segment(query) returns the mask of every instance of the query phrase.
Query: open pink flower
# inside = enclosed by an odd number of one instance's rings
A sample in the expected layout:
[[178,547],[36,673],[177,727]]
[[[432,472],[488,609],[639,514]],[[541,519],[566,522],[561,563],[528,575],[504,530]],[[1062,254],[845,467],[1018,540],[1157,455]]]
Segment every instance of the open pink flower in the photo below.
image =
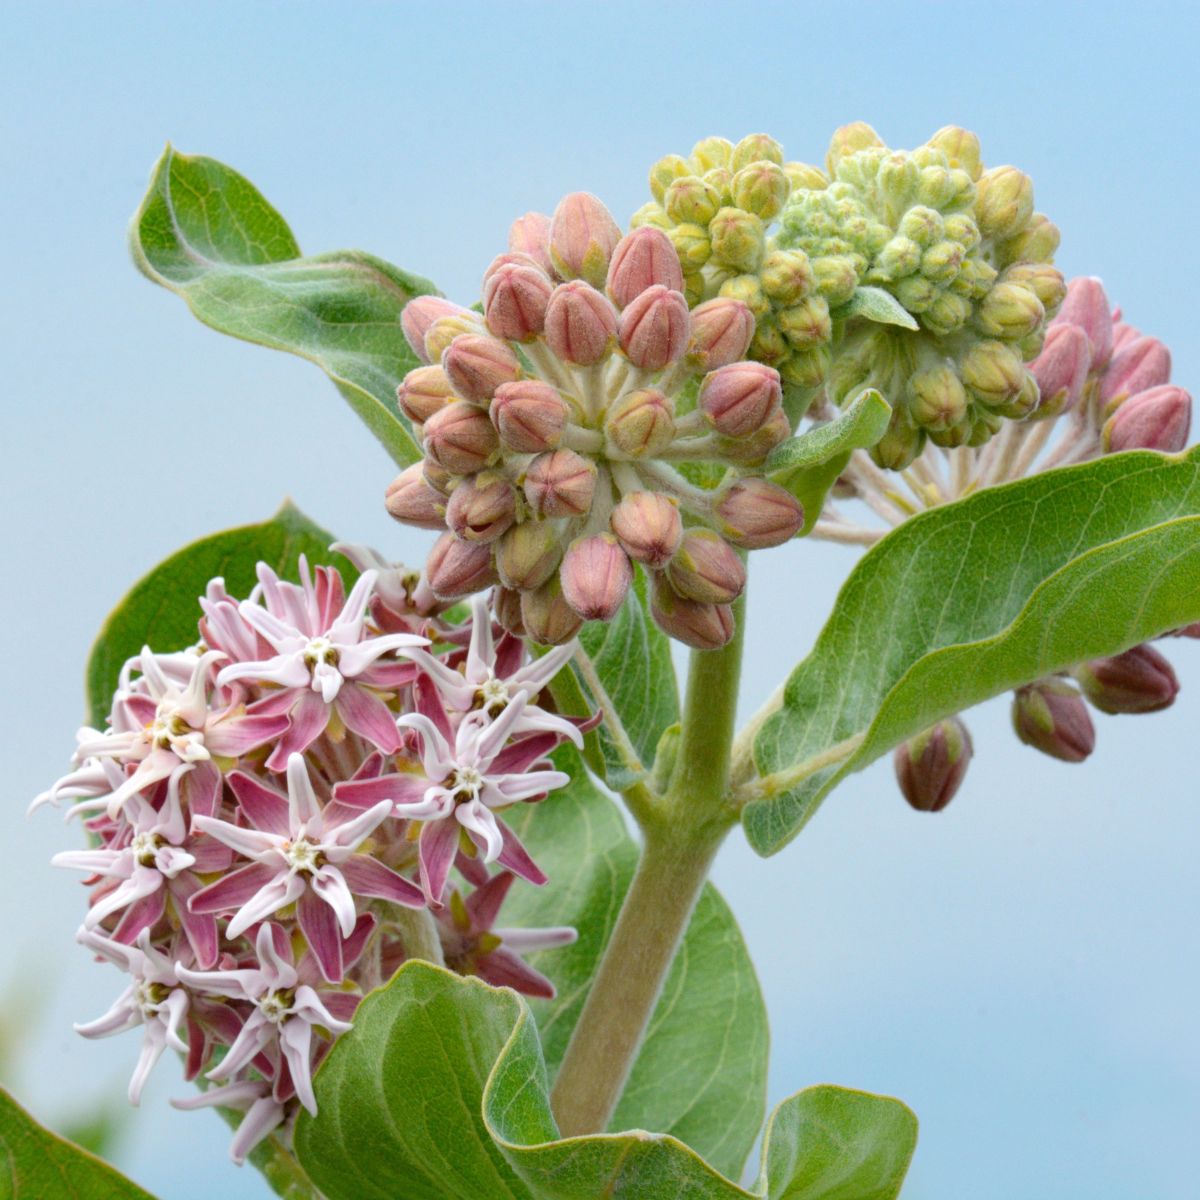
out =
[[425,899],[415,885],[370,855],[354,853],[371,832],[392,814],[392,804],[384,799],[364,811],[333,802],[323,809],[315,794],[303,756],[293,753],[287,763],[287,798],[251,775],[236,770],[227,779],[250,826],[239,826],[216,818],[196,817],[196,827],[254,862],[227,875],[193,895],[188,903],[193,914],[237,911],[227,924],[226,937],[237,938],[253,925],[293,903],[297,904],[297,919],[327,979],[339,982],[343,973],[343,938],[351,937],[357,918],[354,894],[384,899],[411,907],[422,907]]

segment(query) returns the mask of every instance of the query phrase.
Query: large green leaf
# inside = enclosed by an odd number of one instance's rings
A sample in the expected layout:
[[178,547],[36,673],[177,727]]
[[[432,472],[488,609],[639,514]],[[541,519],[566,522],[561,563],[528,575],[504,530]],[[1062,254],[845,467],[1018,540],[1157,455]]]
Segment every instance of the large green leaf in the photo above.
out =
[[91,1153],[57,1136],[34,1121],[4,1089],[0,1088],[0,1200],[154,1200],[148,1193]]
[[622,1196],[632,1200],[895,1200],[915,1143],[915,1117],[897,1101],[829,1088],[811,1089],[783,1103],[771,1123],[764,1152],[764,1179],[753,1193],[741,1189],[673,1136],[641,1131],[560,1140],[549,1106],[546,1070],[536,1028],[525,1002],[517,995],[415,960],[405,965],[387,986],[369,995],[356,1014],[354,1029],[337,1043],[315,1078],[319,1116],[300,1115],[295,1142],[301,1163],[330,1200],[580,1200]]
[[[86,671],[87,700],[92,723],[102,728],[110,708],[122,664],[146,645],[159,652],[176,651],[197,642],[198,600],[212,577],[223,576],[230,594],[245,597],[256,583],[256,563],[263,560],[281,574],[294,574],[299,556],[304,553],[313,564],[333,561],[329,547],[333,538],[287,501],[272,519],[262,523],[230,529],[193,542],[166,559],[135,584],[107,618],[93,646]],[[341,561],[344,576],[351,582],[356,574],[348,562]]]
[[775,852],[794,836],[837,782],[937,720],[1013,688],[1093,657],[1108,655],[1200,618],[1200,449],[1187,455],[1123,454],[999,487],[915,517],[880,541],[854,568],[813,651],[788,680],[781,708],[761,727],[753,748],[760,779],[742,817],[750,843],[763,855]]
[[[584,626],[580,639],[602,687],[625,730],[634,754],[633,759],[613,737],[606,723],[598,731],[604,756],[606,782],[617,791],[623,790],[646,774],[653,765],[656,747],[665,729],[679,720],[678,688],[668,639],[650,617],[644,575],[639,568],[634,587],[616,616],[610,622],[591,622]],[[581,683],[591,697],[586,678]]]
[[421,455],[396,404],[395,387],[417,362],[398,324],[400,312],[413,296],[433,292],[433,285],[361,251],[339,251],[304,258],[284,219],[249,181],[217,160],[179,154],[169,144],[153,170],[149,188],[131,226],[131,247],[136,264],[150,279],[179,294],[199,319],[220,332],[309,359],[325,370],[354,410],[400,466],[416,461]]
[[[767,1017],[754,969],[732,913],[713,886],[705,887],[670,973],[610,1128],[650,1128],[677,1136],[727,1174],[739,1175],[764,1116],[768,1046]],[[543,803],[511,811],[506,817],[552,881],[544,887],[514,890],[503,914],[504,923],[520,926],[570,925],[580,932],[576,944],[542,954],[536,965],[554,980],[559,993],[553,1001],[532,1001],[549,1070],[556,1072],[636,866],[637,852],[617,805],[591,783],[571,747],[558,752],[558,766],[572,775],[572,784]]]

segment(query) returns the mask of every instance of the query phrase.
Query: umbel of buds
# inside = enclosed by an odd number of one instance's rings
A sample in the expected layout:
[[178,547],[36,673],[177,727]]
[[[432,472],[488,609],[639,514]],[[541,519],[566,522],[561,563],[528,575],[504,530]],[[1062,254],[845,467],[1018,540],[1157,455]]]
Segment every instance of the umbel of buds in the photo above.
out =
[[525,666],[520,640],[497,632],[482,598],[464,627],[447,623],[421,587],[361,547],[342,550],[366,569],[347,596],[338,571],[301,564],[299,586],[259,563],[259,587],[239,604],[216,578],[201,603],[200,645],[177,653],[143,652],[124,666],[105,729],[80,729],[74,769],[34,803],[72,802],[94,848],[57,854],[55,864],[86,872],[90,904],[77,940],[131,978],[107,1014],[76,1029],[91,1038],[141,1027],[143,1042],[128,1096],[137,1105],[147,1076],[168,1046],[183,1055],[188,1081],[202,1075],[215,1086],[176,1104],[181,1108],[218,1105],[244,1112],[230,1151],[237,1163],[272,1132],[286,1140],[299,1107],[317,1111],[311,1076],[337,1038],[350,1029],[359,1000],[415,952],[411,910],[420,910],[450,969],[537,996],[553,996],[553,986],[519,954],[574,941],[571,929],[496,930],[497,910],[517,877],[539,885],[547,880],[499,814],[515,804],[540,801],[570,780],[544,756],[590,726],[538,707],[539,694],[573,651],[566,645]]
[[880,465],[897,470],[910,464],[928,438],[945,447],[984,445],[1008,420],[1023,420],[1038,411],[1040,389],[1026,365],[1042,348],[1047,322],[1063,302],[1066,287],[1052,260],[1060,238],[1054,225],[1035,209],[1030,177],[1010,165],[984,170],[977,137],[965,130],[946,126],[915,151],[891,151],[870,127],[860,123],[836,131],[828,153],[825,176],[813,170],[807,183],[794,188],[780,219],[779,248],[804,255],[814,278],[844,277],[856,286],[883,290],[898,305],[892,316],[879,309],[868,319],[866,304],[831,313],[835,324],[846,318],[829,373],[829,398],[842,404],[868,387],[877,387],[894,407],[893,425],[872,453]]
[[[601,201],[584,192],[565,197],[551,218],[529,213],[512,226],[509,249],[484,274],[482,315],[430,296],[416,299],[403,311],[403,330],[424,365],[406,376],[397,396],[424,448],[424,461],[406,470],[387,490],[388,512],[417,528],[446,528],[430,554],[426,574],[431,591],[447,601],[495,585],[494,609],[506,628],[543,643],[565,643],[588,620],[611,620],[633,584],[636,563],[650,575],[651,612],[665,631],[699,649],[717,648],[734,630],[729,607],[742,591],[746,573],[739,551],[779,545],[804,524],[799,502],[756,472],[772,449],[790,434],[778,370],[744,358],[755,332],[754,314],[743,299],[719,295],[689,312],[684,275],[675,247],[662,229],[648,225],[623,236]],[[715,487],[700,487],[678,468],[691,462],[723,466]]]

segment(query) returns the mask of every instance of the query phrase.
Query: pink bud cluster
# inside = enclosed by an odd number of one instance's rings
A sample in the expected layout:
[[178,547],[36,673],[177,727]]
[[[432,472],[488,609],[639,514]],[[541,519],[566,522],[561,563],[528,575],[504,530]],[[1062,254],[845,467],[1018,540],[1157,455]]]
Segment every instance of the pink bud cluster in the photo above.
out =
[[237,1162],[273,1131],[285,1137],[300,1106],[317,1111],[311,1076],[338,1036],[350,1029],[357,1003],[409,957],[415,921],[424,922],[450,968],[534,995],[552,996],[554,987],[520,954],[574,941],[573,929],[496,929],[501,904],[517,876],[538,885],[546,878],[500,815],[515,804],[536,802],[570,781],[546,756],[589,726],[539,706],[540,693],[574,650],[568,644],[528,664],[519,638],[495,629],[485,601],[479,598],[466,625],[445,621],[422,588],[363,548],[345,547],[346,556],[367,568],[346,596],[339,571],[300,563],[300,584],[287,582],[262,563],[251,598],[238,602],[216,578],[201,601],[200,644],[184,652],[159,655],[146,648],[124,666],[105,729],[81,729],[73,770],[34,802],[70,801],[94,848],[57,854],[55,864],[85,872],[90,904],[77,940],[131,977],[109,1012],[77,1030],[94,1038],[140,1026],[144,1041],[128,1096],[137,1105],[149,1071],[169,1046],[183,1056],[188,1080],[202,1075],[215,1086],[178,1104],[183,1109],[215,1104],[245,1112],[230,1151]]
[[[734,631],[730,606],[743,590],[746,572],[739,551],[781,544],[798,532],[804,515],[793,497],[755,473],[773,447],[791,434],[776,370],[744,359],[755,328],[753,313],[739,300],[719,297],[689,312],[678,255],[663,230],[646,226],[624,236],[601,201],[580,192],[562,199],[552,218],[531,212],[512,225],[509,251],[494,260],[483,278],[483,316],[439,298],[418,297],[402,313],[405,335],[425,365],[410,372],[398,390],[399,404],[422,442],[425,460],[400,474],[387,491],[387,510],[401,522],[442,532],[427,561],[427,579],[436,595],[451,600],[495,585],[495,612],[506,629],[552,645],[567,641],[588,620],[610,620],[623,603],[639,563],[650,575],[654,618],[667,633],[697,648],[723,645]],[[726,470],[715,488],[701,487],[677,467],[690,463],[717,463]]]

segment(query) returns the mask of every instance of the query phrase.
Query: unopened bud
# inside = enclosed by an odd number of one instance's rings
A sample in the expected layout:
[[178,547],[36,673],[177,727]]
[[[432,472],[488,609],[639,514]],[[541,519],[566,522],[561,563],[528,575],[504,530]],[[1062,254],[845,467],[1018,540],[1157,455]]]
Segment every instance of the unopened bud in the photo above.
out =
[[691,159],[702,172],[715,168],[728,166],[733,152],[733,145],[729,140],[717,135],[699,140],[692,148]]
[[401,326],[407,341],[420,360],[425,363],[434,361],[426,352],[426,337],[432,326],[442,318],[460,316],[473,316],[470,311],[444,298],[426,295],[417,297],[410,301],[401,312]]
[[1130,340],[1115,352],[1100,383],[1100,398],[1102,406],[1115,405],[1138,393],[1167,384],[1171,371],[1171,355],[1165,344],[1153,337],[1143,336]]
[[981,149],[979,139],[974,133],[957,126],[949,125],[940,129],[929,139],[928,144],[935,147],[945,153],[951,167],[965,170],[973,181],[978,180],[982,169]]
[[518,453],[540,453],[557,447],[568,424],[569,410],[567,403],[557,389],[542,381],[529,379],[503,384],[497,390],[490,407],[491,418],[505,447]]
[[611,620],[623,604],[633,579],[632,567],[627,554],[612,534],[602,533],[574,541],[565,554],[560,573],[563,595],[570,607],[585,620]]
[[974,343],[961,360],[961,372],[963,381],[975,397],[986,406],[995,407],[1010,403],[1018,396],[1024,383],[1026,373],[1019,354],[1004,343],[996,341]]
[[708,372],[741,360],[746,353],[755,330],[754,315],[746,304],[733,298],[719,297],[701,304],[692,311],[690,318],[690,337],[687,350],[688,358],[699,371]]
[[506,343],[490,336],[469,335],[456,338],[445,352],[442,364],[456,393],[466,400],[486,405],[500,385],[522,378],[522,370],[519,362],[512,350]]
[[691,647],[702,650],[718,649],[728,643],[734,632],[734,619],[729,605],[706,604],[692,601],[678,595],[663,574],[656,574],[652,582],[651,612],[654,620],[665,633]]
[[553,287],[546,273],[537,267],[507,263],[488,276],[484,288],[484,301],[485,317],[489,330],[498,337],[525,343],[541,333],[544,327],[546,310]]
[[499,448],[497,434],[485,412],[475,405],[463,400],[456,400],[435,413],[423,426],[423,444],[426,455],[438,466],[455,475],[473,474],[485,468]]
[[669,218],[676,223],[686,223],[707,226],[721,206],[721,195],[718,189],[701,177],[694,175],[687,175],[673,181],[667,189],[663,201],[664,208]]
[[964,386],[952,368],[944,364],[918,370],[909,380],[910,402],[910,414],[917,425],[929,430],[946,430],[962,422],[967,414],[968,400]]
[[469,310],[460,314],[441,317],[430,326],[425,338],[425,361],[441,363],[446,352],[452,343],[461,336],[475,336],[486,335],[486,327],[481,316]]
[[1117,656],[1093,660],[1076,669],[1075,675],[1089,702],[1102,711],[1111,714],[1133,714],[1160,711],[1173,704],[1180,689],[1177,677],[1169,661],[1159,652],[1147,644],[1141,644]]
[[610,258],[621,237],[620,229],[603,203],[596,196],[583,192],[569,194],[559,202],[551,222],[549,242],[551,259],[559,275],[566,279],[581,278],[598,288],[604,286]]
[[807,349],[828,342],[832,334],[832,324],[828,303],[822,295],[811,295],[795,304],[781,310],[776,317],[778,327],[790,344],[799,349]]
[[816,289],[827,301],[831,307],[838,307],[851,299],[858,285],[858,276],[852,259],[845,255],[831,255],[818,258],[812,261],[813,272]]
[[826,168],[829,175],[834,177],[839,162],[861,150],[871,147],[882,147],[883,143],[876,131],[865,122],[855,122],[836,129],[832,137],[826,158]]
[[555,576],[535,590],[523,592],[521,599],[521,617],[528,636],[538,643],[549,645],[564,644],[576,635],[583,623],[583,619],[572,609],[565,598],[559,577]]
[[621,314],[618,330],[621,349],[635,366],[648,371],[658,371],[679,360],[687,348],[689,333],[689,314],[686,300],[681,292],[672,290],[662,285],[653,285],[635,296]]
[[1108,363],[1112,352],[1113,326],[1109,302],[1100,279],[1092,277],[1078,277],[1069,281],[1066,297],[1054,323],[1070,323],[1080,326],[1088,336],[1091,347],[1092,371],[1098,371]]
[[697,403],[709,424],[720,433],[733,438],[746,437],[760,430],[780,405],[782,394],[779,372],[760,363],[740,362],[723,367],[706,375],[701,384]]
[[700,603],[729,604],[740,595],[746,584],[746,568],[736,551],[718,534],[712,530],[696,528],[685,532],[679,548],[666,569],[673,588],[680,596]]
[[1035,212],[1027,224],[1012,237],[1000,243],[997,249],[998,261],[1003,265],[1024,262],[1048,262],[1052,260],[1060,244],[1061,236],[1059,229],[1045,214]]
[[813,271],[807,255],[800,250],[775,250],[765,257],[761,271],[761,281],[763,290],[770,299],[782,305],[794,304],[805,298],[812,291],[814,283]]
[[1115,453],[1129,450],[1144,449],[1175,453],[1185,448],[1189,437],[1192,403],[1191,395],[1181,388],[1170,384],[1151,388],[1127,399],[1106,422],[1102,434],[1104,451]]
[[602,293],[583,281],[571,281],[556,288],[550,299],[545,319],[545,335],[552,352],[562,360],[577,365],[591,365],[599,362],[610,353],[616,341],[618,318],[612,303]]
[[419,465],[426,483],[440,495],[448,499],[457,483],[460,477],[444,469],[427,457]]
[[486,543],[495,541],[512,526],[516,515],[516,501],[513,487],[505,477],[494,472],[482,472],[461,482],[453,492],[446,510],[446,525],[459,537],[467,541]]
[[1003,338],[1007,340],[1017,340],[1039,329],[1045,317],[1045,309],[1038,297],[1029,289],[1017,283],[1005,282],[998,284],[989,291],[980,306],[977,319],[978,327],[986,336]]
[[1014,729],[1020,741],[1054,758],[1071,763],[1083,762],[1092,752],[1095,745],[1095,729],[1085,703],[1077,688],[1062,679],[1048,678],[1017,689],[1014,693],[1012,716]]
[[734,207],[753,213],[765,221],[769,221],[780,213],[790,193],[790,182],[781,165],[765,160],[759,160],[746,165],[735,173],[731,182],[731,195]]
[[534,514],[539,517],[572,517],[584,515],[590,510],[596,486],[596,467],[593,462],[568,449],[559,449],[536,457],[529,466],[524,483],[525,496]]
[[685,159],[678,155],[668,155],[654,163],[650,169],[649,182],[651,191],[658,203],[663,203],[668,189],[675,180],[695,174],[693,168]]
[[792,191],[807,190],[821,190],[827,187],[829,183],[829,177],[816,166],[799,162],[793,161],[782,164],[784,171],[788,178]]
[[653,389],[640,389],[621,396],[609,409],[606,417],[605,430],[608,439],[623,455],[636,458],[657,456],[671,444],[675,435],[675,424],[671,401],[661,392]]
[[765,161],[778,165],[783,165],[783,151],[781,146],[775,139],[764,133],[746,135],[733,147],[728,165],[735,173],[754,162]]
[[1028,222],[1033,212],[1033,186],[1030,177],[1013,166],[1000,166],[986,172],[977,180],[975,216],[983,236],[995,239],[1011,238]]
[[804,511],[800,502],[782,487],[757,477],[750,477],[736,483],[728,489],[717,504],[715,511],[721,522],[721,531],[726,540],[744,549],[761,549],[783,544],[796,535],[804,525]]
[[508,236],[508,244],[511,251],[527,254],[549,274],[553,271],[549,250],[549,243],[551,220],[546,214],[531,212],[516,219],[511,225]]
[[492,594],[492,609],[498,623],[509,633],[516,637],[524,637],[526,632],[521,615],[521,592],[505,587],[496,587]]
[[678,506],[673,500],[661,494],[647,491],[637,491],[626,494],[613,510],[610,520],[611,529],[629,556],[653,569],[663,568],[678,549],[683,535],[683,528]]
[[679,257],[670,239],[662,230],[647,226],[635,230],[620,241],[614,251],[609,269],[607,284],[609,295],[619,308],[625,308],[640,294],[656,284],[681,293],[683,286],[683,274]]
[[685,292],[688,277],[700,271],[711,257],[711,243],[706,228],[692,223],[685,223],[673,226],[665,231],[679,259],[685,274]]
[[718,454],[726,463],[746,467],[760,467],[773,449],[791,436],[792,425],[781,403],[776,406],[761,427],[749,435],[741,437],[716,436]]
[[923,447],[926,435],[909,421],[901,412],[897,411],[893,416],[888,428],[881,439],[870,450],[871,457],[881,468],[899,471],[911,464]]
[[510,528],[496,544],[496,569],[503,584],[509,588],[525,591],[540,587],[555,573],[562,556],[562,546],[559,534],[551,521],[526,520]]
[[406,469],[389,486],[385,494],[385,505],[389,514],[398,521],[419,528],[437,530],[445,528],[446,501],[444,497],[426,482],[422,463],[416,463]]
[[397,388],[397,399],[402,412],[413,422],[421,425],[453,399],[452,386],[442,366],[427,366],[411,370]]
[[1114,354],[1139,337],[1143,336],[1137,328],[1123,321],[1118,320],[1114,313],[1113,336],[1113,350]]
[[723,267],[736,271],[753,272],[757,270],[763,256],[765,244],[765,233],[762,220],[752,213],[727,206],[716,213],[709,225],[709,234],[712,250],[712,261]]
[[1055,416],[1075,408],[1081,398],[1090,366],[1090,344],[1083,330],[1072,324],[1055,324],[1048,330],[1042,351],[1030,366],[1039,386],[1042,401],[1039,412],[1046,416]]
[[1003,282],[1020,284],[1034,293],[1044,308],[1047,316],[1056,315],[1066,297],[1067,287],[1066,281],[1060,270],[1051,264],[1043,262],[1017,264],[1009,267],[1003,274]]
[[948,805],[960,788],[973,754],[973,748],[969,731],[960,718],[955,716],[943,720],[927,730],[899,746],[894,753],[894,768],[900,790],[911,807],[918,811],[940,812]]
[[448,531],[436,541],[427,558],[425,572],[429,585],[435,594],[442,599],[452,599],[471,594],[492,585],[496,580],[490,545],[463,541]]

